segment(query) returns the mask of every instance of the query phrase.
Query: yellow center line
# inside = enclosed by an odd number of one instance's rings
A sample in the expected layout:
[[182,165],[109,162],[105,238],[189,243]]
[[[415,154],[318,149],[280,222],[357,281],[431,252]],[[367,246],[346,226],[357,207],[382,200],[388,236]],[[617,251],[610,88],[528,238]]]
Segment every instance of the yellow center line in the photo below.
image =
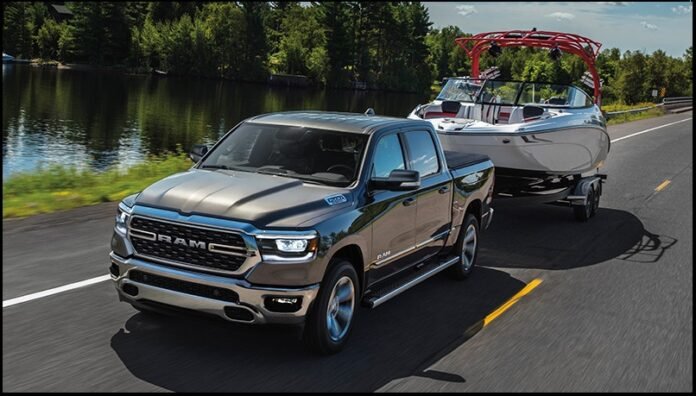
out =
[[668,179],[664,181],[656,188],[655,187],[655,191],[658,192],[662,190],[670,184],[672,182]]
[[542,279],[535,279],[530,282],[521,290],[505,303],[493,312],[488,315],[484,318],[484,326],[490,323],[513,305],[520,299],[524,296],[529,293],[540,284],[542,283]]

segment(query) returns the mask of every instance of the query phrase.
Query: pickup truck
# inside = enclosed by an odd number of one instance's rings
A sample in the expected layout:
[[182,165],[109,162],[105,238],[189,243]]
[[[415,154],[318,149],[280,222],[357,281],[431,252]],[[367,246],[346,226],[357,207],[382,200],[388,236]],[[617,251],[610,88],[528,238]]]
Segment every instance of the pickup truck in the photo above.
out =
[[487,156],[444,152],[432,125],[425,121],[349,113],[311,112],[275,112],[241,121],[209,150],[203,145],[195,145],[189,156],[196,163],[187,171],[164,178],[138,193],[127,197],[119,204],[111,245],[110,272],[120,299],[144,313],[180,311],[215,315],[229,321],[258,324],[271,323],[304,325],[302,338],[309,348],[323,354],[339,352],[349,337],[358,303],[373,308],[446,268],[457,279],[466,278],[475,266],[480,232],[488,227],[493,213],[491,205],[495,168]]

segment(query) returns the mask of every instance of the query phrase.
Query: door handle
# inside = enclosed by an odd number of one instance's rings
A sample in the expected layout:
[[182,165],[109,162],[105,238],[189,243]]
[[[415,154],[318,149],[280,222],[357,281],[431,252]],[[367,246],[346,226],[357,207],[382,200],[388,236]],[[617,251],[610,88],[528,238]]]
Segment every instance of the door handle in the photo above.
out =
[[413,205],[416,201],[416,199],[412,197],[406,199],[401,203],[405,206],[409,206]]
[[441,187],[438,191],[440,194],[444,194],[448,192],[449,190],[449,186],[445,186]]

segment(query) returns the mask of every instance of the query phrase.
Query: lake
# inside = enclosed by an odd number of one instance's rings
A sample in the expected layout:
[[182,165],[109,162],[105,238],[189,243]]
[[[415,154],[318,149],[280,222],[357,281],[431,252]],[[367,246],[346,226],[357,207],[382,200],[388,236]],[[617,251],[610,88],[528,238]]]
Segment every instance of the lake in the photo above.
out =
[[150,154],[156,155],[179,148],[187,150],[194,144],[202,143],[211,144],[243,119],[263,113],[291,110],[321,110],[363,112],[371,106],[378,115],[404,117],[418,104],[428,101],[428,95],[387,92],[271,87],[267,85],[195,78],[130,75],[112,72],[47,69],[25,65],[2,64],[3,102],[3,179],[16,172],[30,171],[47,164],[61,164],[85,169],[102,170],[112,167],[124,167],[140,161]]

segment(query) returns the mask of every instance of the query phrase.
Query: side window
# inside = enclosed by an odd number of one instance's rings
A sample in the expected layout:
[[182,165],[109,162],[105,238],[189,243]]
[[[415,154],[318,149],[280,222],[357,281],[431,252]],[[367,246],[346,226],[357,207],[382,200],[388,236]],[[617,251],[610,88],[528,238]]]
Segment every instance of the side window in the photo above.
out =
[[439,172],[439,167],[438,158],[436,152],[435,146],[429,133],[422,131],[413,131],[404,133],[407,142],[409,153],[409,167],[410,169],[419,171],[421,178]]
[[377,145],[374,156],[373,164],[372,177],[388,177],[392,170],[398,169],[405,170],[405,165],[402,148],[397,134],[391,134],[381,138]]

